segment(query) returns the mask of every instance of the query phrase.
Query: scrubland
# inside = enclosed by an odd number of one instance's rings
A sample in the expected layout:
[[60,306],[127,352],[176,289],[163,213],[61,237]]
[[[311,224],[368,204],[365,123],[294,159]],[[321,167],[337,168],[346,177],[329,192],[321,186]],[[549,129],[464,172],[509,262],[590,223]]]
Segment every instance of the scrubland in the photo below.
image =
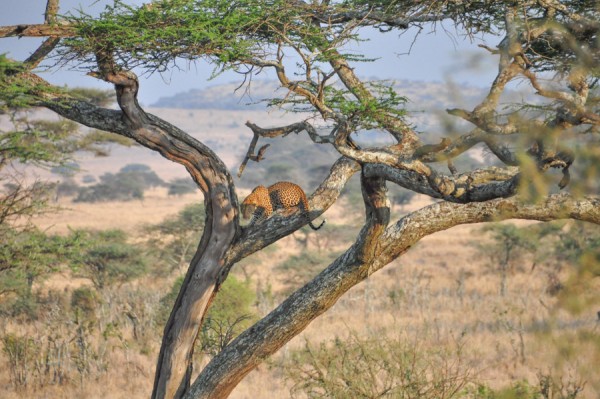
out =
[[[595,307],[587,307],[574,314],[561,307],[548,268],[524,256],[509,270],[506,293],[500,294],[500,275],[488,256],[473,243],[490,240],[477,224],[457,227],[425,238],[403,256],[350,291],[328,312],[319,318],[271,359],[249,375],[233,393],[232,398],[262,398],[289,397],[294,381],[286,377],[290,359],[307,344],[312,347],[354,337],[370,337],[380,341],[399,339],[421,352],[444,354],[448,366],[472,386],[482,385],[497,390],[520,384],[538,385],[540,378],[550,377],[566,386],[571,383],[586,387],[577,397],[595,399],[600,393],[600,328]],[[161,301],[183,269],[163,273],[149,273],[137,279],[106,287],[82,305],[74,305],[72,293],[82,287],[91,287],[90,281],[69,270],[57,272],[34,287],[42,309],[35,320],[3,318],[0,328],[1,336],[29,337],[32,347],[39,352],[11,357],[5,348],[1,357],[0,396],[6,398],[84,397],[89,398],[142,398],[149,397],[161,334],[155,324]],[[266,314],[292,290],[327,266],[327,261],[348,246],[361,223],[360,204],[352,204],[348,196],[326,213],[327,225],[319,232],[299,231],[244,261],[232,271],[235,278],[247,282],[257,296],[252,308],[258,316]],[[201,198],[194,194],[168,198],[163,188],[147,192],[143,201],[88,204],[65,201],[61,212],[36,219],[36,224],[47,231],[63,234],[74,228],[125,229],[132,241],[138,240],[144,225],[157,223]],[[395,218],[427,204],[428,198],[417,196],[407,206],[394,206]],[[558,276],[559,281],[566,281],[573,270],[563,266]],[[207,359],[198,353],[195,359],[199,367]],[[27,356],[36,357],[36,361],[27,361]]]

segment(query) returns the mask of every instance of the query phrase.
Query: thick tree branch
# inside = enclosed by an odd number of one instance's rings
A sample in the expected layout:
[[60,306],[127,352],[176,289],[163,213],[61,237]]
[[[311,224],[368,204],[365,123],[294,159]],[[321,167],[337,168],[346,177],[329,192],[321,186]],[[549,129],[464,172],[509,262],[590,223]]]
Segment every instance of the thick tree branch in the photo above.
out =
[[[232,264],[253,253],[292,233],[307,224],[306,217],[299,213],[288,216],[283,216],[276,213],[267,219],[245,228],[228,255],[227,262]],[[313,220],[321,215],[336,201],[347,182],[360,168],[358,164],[352,160],[342,157],[335,162],[331,169],[329,174],[309,199],[310,219]]]
[[520,179],[517,168],[503,169],[493,167],[476,170],[466,173],[447,176],[433,171],[430,177],[425,177],[414,172],[403,170],[380,164],[366,164],[365,169],[366,176],[380,176],[405,188],[437,199],[441,199],[455,203],[463,203],[487,201],[493,199],[510,197],[516,194]]
[[72,26],[68,25],[44,24],[35,24],[31,25],[25,24],[20,25],[4,26],[0,27],[0,38],[5,37],[74,37],[76,34],[76,29]]

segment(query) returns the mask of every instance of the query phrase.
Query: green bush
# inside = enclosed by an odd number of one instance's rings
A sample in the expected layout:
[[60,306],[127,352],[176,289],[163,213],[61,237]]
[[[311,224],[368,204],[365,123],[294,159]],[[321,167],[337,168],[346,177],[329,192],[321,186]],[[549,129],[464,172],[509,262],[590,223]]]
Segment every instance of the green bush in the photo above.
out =
[[453,352],[420,347],[413,339],[376,337],[360,337],[352,333],[347,339],[339,338],[316,345],[306,342],[304,348],[293,352],[289,360],[284,363],[285,378],[292,382],[291,397],[326,398],[383,398],[406,399],[446,399],[455,397],[470,383],[471,372],[460,359],[460,350]]
[[276,267],[277,270],[284,271],[286,278],[285,282],[289,285],[291,289],[296,289],[312,279],[317,274],[328,266],[339,254],[335,251],[305,251],[297,255],[292,255]]
[[[256,301],[256,295],[247,282],[242,282],[230,275],[222,285],[207,315],[197,342],[197,346],[200,352],[211,355],[215,355],[227,344],[255,321],[257,317],[254,308]],[[162,298],[155,319],[159,329],[164,328],[174,303],[181,288],[184,278],[180,277],[174,283],[170,292]]]
[[76,267],[79,273],[90,279],[96,288],[101,289],[108,285],[122,283],[141,276],[147,272],[147,260],[142,249],[127,242],[127,236],[125,232],[116,229],[103,231],[77,231],[73,234],[79,235],[84,247]]
[[77,312],[81,312],[87,319],[91,318],[98,307],[100,302],[100,299],[95,291],[89,287],[81,287],[74,290],[71,294],[71,307],[73,311]]
[[8,360],[11,384],[16,388],[26,387],[30,383],[33,378],[34,368],[34,363],[37,351],[36,345],[32,339],[25,336],[18,336],[14,334],[6,334],[1,337],[1,341],[3,346],[2,350]]

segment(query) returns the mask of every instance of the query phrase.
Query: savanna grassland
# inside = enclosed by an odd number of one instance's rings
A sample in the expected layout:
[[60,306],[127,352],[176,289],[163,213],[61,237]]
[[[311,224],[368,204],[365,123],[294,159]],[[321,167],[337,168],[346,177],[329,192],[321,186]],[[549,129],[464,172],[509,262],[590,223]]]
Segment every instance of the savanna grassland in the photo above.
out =
[[[388,370],[398,367],[405,376],[413,372],[415,384],[442,378],[453,382],[457,392],[442,397],[505,398],[597,398],[600,393],[600,328],[597,302],[587,298],[600,289],[597,278],[582,284],[573,280],[579,271],[576,260],[558,257],[554,251],[562,231],[576,231],[576,237],[598,234],[573,223],[557,226],[556,241],[540,239],[535,246],[515,245],[508,256],[496,230],[484,231],[484,225],[464,225],[426,237],[402,257],[351,290],[336,305],[249,376],[233,391],[232,398],[318,397],[302,386],[318,370],[345,369],[349,364],[333,362],[326,350],[343,352],[342,360],[359,365],[370,356],[351,357],[343,343],[356,343],[359,350],[383,359],[387,353],[407,360],[398,365],[387,364],[353,370],[385,387]],[[118,229],[146,262],[144,269],[135,275],[121,274],[100,284],[84,267],[59,266],[33,284],[34,306],[1,318],[0,327],[3,350],[0,356],[0,398],[144,398],[150,395],[161,335],[179,277],[185,273],[185,253],[164,251],[181,237],[171,230],[157,242],[148,229],[180,214],[189,205],[203,202],[199,192],[170,196],[164,186],[146,189],[142,198],[125,201],[74,202],[74,196],[60,196],[55,204],[61,209],[33,219],[34,224],[47,234],[68,235],[81,228],[102,231]],[[325,268],[336,255],[353,242],[364,217],[358,182],[353,181],[340,201],[323,215],[328,223],[319,232],[303,229],[245,260],[231,272],[247,302],[230,307],[243,314],[234,314],[201,337],[211,344],[198,343],[194,362],[203,364],[219,346],[218,339],[231,339],[237,330],[269,312],[292,291]],[[302,137],[288,137],[287,148],[274,143],[265,162],[250,165],[238,185],[241,199],[255,184],[286,180],[298,181],[310,192],[335,156],[326,150],[310,148]],[[253,111],[156,110],[192,133],[203,133],[231,169],[236,169],[248,140],[248,132],[236,121],[257,117]],[[186,176],[182,169],[143,149],[114,149],[109,158],[87,158],[81,161],[81,175],[90,174],[97,178],[132,163],[147,165],[165,181]],[[397,189],[390,187],[394,221],[431,202],[425,196],[403,197]],[[308,175],[299,175],[293,163],[301,161],[315,164]],[[199,239],[199,232],[184,237],[188,247],[194,247]],[[535,223],[512,222],[518,229],[535,228]]]

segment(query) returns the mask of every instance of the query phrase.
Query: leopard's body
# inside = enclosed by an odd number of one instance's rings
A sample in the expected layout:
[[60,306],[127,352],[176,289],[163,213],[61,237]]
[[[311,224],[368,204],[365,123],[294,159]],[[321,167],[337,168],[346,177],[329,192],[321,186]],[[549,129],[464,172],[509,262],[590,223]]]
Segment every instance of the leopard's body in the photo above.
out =
[[282,209],[288,211],[295,207],[299,208],[306,216],[309,224],[314,230],[318,230],[325,222],[323,221],[318,227],[313,225],[309,217],[309,207],[307,198],[301,187],[291,182],[278,182],[268,187],[260,186],[256,187],[244,200],[241,205],[242,215],[247,220],[252,214],[250,225],[267,218],[275,211]]

